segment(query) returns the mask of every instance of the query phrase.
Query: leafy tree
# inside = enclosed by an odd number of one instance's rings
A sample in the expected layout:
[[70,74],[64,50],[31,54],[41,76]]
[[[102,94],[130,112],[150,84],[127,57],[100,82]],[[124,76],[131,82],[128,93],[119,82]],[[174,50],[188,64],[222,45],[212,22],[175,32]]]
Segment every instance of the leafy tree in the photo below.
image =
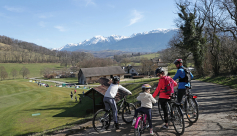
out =
[[30,72],[28,68],[24,67],[22,67],[22,68],[19,72],[19,74],[23,76],[23,78],[29,74],[30,74]]
[[12,74],[13,80],[17,75],[18,73],[16,69],[14,67],[11,71],[11,76]]
[[0,69],[0,74],[1,80],[3,80],[8,77],[8,73],[6,71],[4,66],[1,66]]
[[191,52],[193,56],[195,67],[199,75],[203,75],[203,64],[205,48],[206,39],[202,37],[202,35],[204,24],[205,19],[201,18],[202,17],[197,18],[197,12],[196,7],[194,7],[194,11],[190,11],[188,8],[189,5],[183,4],[178,4],[179,9],[181,13],[178,13],[179,16],[182,21],[178,25],[182,31],[183,37],[183,48]]

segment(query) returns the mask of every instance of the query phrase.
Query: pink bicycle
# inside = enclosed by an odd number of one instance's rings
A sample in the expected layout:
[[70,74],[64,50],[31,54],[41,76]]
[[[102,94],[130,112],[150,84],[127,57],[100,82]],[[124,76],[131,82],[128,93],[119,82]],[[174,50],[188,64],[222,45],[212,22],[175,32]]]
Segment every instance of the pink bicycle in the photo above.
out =
[[134,130],[135,128],[134,132],[134,136],[141,136],[141,134],[143,134],[145,129],[148,129],[149,127],[148,121],[145,119],[147,119],[147,115],[145,114],[141,114],[138,118],[137,116],[136,122],[134,126]]

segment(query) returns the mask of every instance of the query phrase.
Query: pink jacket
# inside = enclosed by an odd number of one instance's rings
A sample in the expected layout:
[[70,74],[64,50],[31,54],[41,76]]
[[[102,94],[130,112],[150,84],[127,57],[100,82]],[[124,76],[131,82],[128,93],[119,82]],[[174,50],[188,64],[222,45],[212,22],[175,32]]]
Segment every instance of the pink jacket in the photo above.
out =
[[[161,98],[170,99],[170,95],[168,95],[162,91],[160,90],[164,90],[165,86],[165,78],[166,76],[165,76],[161,78],[160,77],[158,85],[155,91],[152,96],[155,98],[158,94],[160,92],[159,98]],[[168,77],[166,78],[171,78],[172,79],[174,83],[174,86],[177,86],[177,82],[173,80],[171,77],[167,76]]]

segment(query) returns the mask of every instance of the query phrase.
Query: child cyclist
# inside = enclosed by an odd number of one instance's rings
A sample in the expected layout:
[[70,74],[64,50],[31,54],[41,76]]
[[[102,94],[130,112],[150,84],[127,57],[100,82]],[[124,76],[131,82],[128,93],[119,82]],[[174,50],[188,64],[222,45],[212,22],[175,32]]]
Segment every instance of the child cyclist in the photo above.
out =
[[165,106],[166,106],[167,101],[171,100],[170,99],[171,94],[169,94],[166,92],[165,91],[165,87],[167,86],[167,82],[166,79],[168,79],[172,81],[175,87],[176,85],[177,87],[177,82],[174,81],[171,77],[167,76],[165,76],[164,71],[165,70],[161,67],[160,67],[156,69],[155,74],[160,78],[159,81],[158,85],[154,93],[153,94],[154,99],[158,94],[159,93],[160,93],[159,96],[159,101],[161,105],[161,107],[164,113],[164,119],[165,125],[161,126],[163,127],[161,128],[168,129],[168,112]]
[[103,100],[105,107],[105,108],[107,111],[111,109],[109,108],[112,108],[114,121],[115,127],[116,129],[120,129],[119,128],[117,117],[117,108],[116,104],[115,99],[114,99],[118,91],[118,89],[120,89],[126,92],[131,95],[132,93],[128,90],[122,86],[120,85],[119,84],[120,78],[118,76],[114,76],[112,79],[112,82],[106,92],[104,96]]
[[142,84],[142,89],[143,93],[140,93],[138,97],[137,98],[138,101],[141,101],[141,107],[138,109],[136,109],[134,117],[132,124],[133,126],[136,122],[136,120],[138,113],[139,112],[143,113],[147,115],[148,123],[149,121],[150,134],[153,135],[154,133],[153,134],[152,122],[152,118],[151,113],[152,103],[156,103],[156,99],[154,99],[150,93],[151,86],[148,84],[144,84],[143,86]]

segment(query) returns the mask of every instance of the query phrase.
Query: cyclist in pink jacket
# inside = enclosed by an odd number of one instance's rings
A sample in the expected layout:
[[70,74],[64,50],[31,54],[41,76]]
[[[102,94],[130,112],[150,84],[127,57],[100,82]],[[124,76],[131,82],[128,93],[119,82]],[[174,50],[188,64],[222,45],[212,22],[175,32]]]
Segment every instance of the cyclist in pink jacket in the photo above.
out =
[[171,77],[167,76],[165,76],[164,71],[165,70],[161,67],[157,68],[155,72],[158,77],[160,78],[159,81],[158,85],[154,93],[153,94],[154,99],[158,94],[159,93],[160,93],[159,96],[159,100],[161,104],[161,106],[164,112],[164,116],[165,126],[164,124],[162,128],[167,129],[168,129],[168,112],[165,106],[168,100],[169,102],[171,94],[168,94],[162,90],[165,90],[166,84],[166,83],[165,79],[168,78],[173,81],[174,86],[177,86],[177,82],[174,81]]

